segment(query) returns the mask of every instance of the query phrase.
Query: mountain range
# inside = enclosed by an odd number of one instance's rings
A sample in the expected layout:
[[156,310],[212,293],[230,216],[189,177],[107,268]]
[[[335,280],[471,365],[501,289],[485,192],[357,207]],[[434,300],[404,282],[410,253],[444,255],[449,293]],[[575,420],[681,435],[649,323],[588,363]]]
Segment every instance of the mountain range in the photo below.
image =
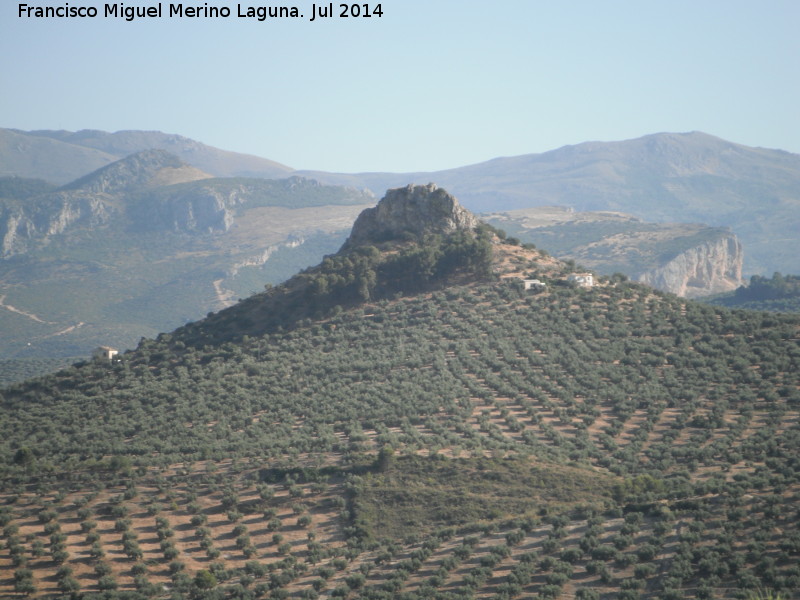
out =
[[313,176],[321,181],[367,187],[377,194],[390,187],[432,181],[449,189],[471,210],[478,212],[497,212],[541,206],[559,206],[579,211],[620,211],[653,222],[701,223],[714,227],[729,227],[744,246],[744,270],[746,274],[770,274],[774,271],[797,272],[800,244],[800,155],[778,150],[748,147],[698,132],[685,133],[660,133],[620,142],[588,142],[543,153],[495,159],[478,164],[436,172],[395,174],[381,173],[343,175],[314,172]]
[[588,142],[541,153],[495,159],[473,165],[433,172],[336,174],[317,171],[297,171],[273,161],[219,150],[180,136],[156,132],[38,131],[34,132],[0,129],[0,174],[44,179],[61,185],[133,152],[153,148],[165,149],[189,164],[215,176],[284,177],[294,174],[326,183],[368,189],[378,198],[388,189],[415,183],[434,182],[453,192],[472,212],[490,213],[544,206],[559,206],[577,211],[618,211],[652,222],[698,223],[731,229],[744,246],[744,275],[771,275],[773,271],[796,272],[800,240],[800,156],[785,151],[744,146],[700,132],[655,134],[619,142]]

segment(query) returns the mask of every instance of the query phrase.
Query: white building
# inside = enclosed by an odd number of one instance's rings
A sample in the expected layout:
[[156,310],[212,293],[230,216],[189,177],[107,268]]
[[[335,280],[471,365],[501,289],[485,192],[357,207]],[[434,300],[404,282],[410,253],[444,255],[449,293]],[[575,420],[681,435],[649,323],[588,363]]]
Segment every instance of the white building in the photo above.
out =
[[118,350],[105,346],[101,346],[94,350],[92,354],[93,358],[99,360],[104,360],[111,361],[119,354]]
[[537,279],[523,279],[524,290],[541,290],[545,289],[547,284]]
[[594,281],[592,273],[573,273],[568,275],[567,282],[576,286],[589,288],[594,286]]

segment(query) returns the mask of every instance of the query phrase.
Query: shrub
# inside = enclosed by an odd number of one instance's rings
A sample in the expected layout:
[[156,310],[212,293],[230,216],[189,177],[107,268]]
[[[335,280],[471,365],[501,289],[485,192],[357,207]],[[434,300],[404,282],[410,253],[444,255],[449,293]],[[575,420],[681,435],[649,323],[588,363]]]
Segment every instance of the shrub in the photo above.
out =
[[217,584],[217,580],[213,573],[207,570],[202,570],[197,572],[194,578],[193,582],[195,586],[199,589],[204,590],[214,588]]

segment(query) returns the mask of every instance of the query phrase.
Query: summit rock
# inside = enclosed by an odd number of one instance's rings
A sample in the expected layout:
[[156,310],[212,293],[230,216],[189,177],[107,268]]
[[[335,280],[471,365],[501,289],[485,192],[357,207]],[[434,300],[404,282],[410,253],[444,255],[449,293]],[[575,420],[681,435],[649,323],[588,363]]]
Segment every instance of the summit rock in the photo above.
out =
[[454,196],[432,183],[425,185],[412,185],[388,190],[383,198],[375,207],[364,210],[355,221],[350,236],[343,246],[343,250],[370,243],[377,243],[410,235],[420,237],[426,234],[449,234],[458,231],[470,231],[478,225],[478,220],[474,215],[460,205]]

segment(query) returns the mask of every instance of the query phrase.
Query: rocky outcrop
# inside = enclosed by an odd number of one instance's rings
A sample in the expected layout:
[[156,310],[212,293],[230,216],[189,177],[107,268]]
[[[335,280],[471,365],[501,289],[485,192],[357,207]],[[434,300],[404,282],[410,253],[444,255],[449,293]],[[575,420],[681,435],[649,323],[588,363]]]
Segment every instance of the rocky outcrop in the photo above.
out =
[[49,237],[60,234],[72,226],[94,227],[107,223],[114,211],[112,207],[95,197],[65,192],[57,192],[24,204],[0,206],[0,256],[6,258],[25,252],[35,244],[46,241]]
[[237,275],[240,269],[247,267],[258,267],[264,265],[274,253],[282,249],[291,249],[299,247],[305,242],[305,238],[290,235],[285,242],[272,245],[268,247],[259,253],[233,265],[230,270],[225,275],[232,278]]
[[682,252],[662,266],[641,274],[636,278],[641,282],[661,290],[671,292],[681,296],[690,298],[710,295],[734,290],[742,284],[742,270],[743,256],[742,247],[735,235],[731,234],[715,240],[705,242]]
[[129,215],[136,230],[147,231],[165,230],[196,233],[227,232],[234,222],[235,208],[247,199],[247,194],[241,185],[228,189],[221,189],[204,185],[199,187],[175,191],[164,197],[148,197],[129,207]]
[[127,203],[126,209],[133,231],[169,231],[195,234],[228,232],[244,208],[267,207],[303,208],[308,197],[318,198],[322,195],[329,196],[330,205],[372,204],[375,198],[369,193],[349,188],[338,188],[334,190],[313,180],[297,177],[291,177],[283,180],[243,179],[210,179],[163,187],[143,192]]
[[478,222],[475,216],[461,206],[453,195],[431,183],[426,185],[409,185],[405,187],[388,190],[383,199],[374,207],[363,211],[354,223],[350,236],[343,246],[343,250],[369,243],[377,243],[410,235],[418,237],[427,234],[446,234],[458,231],[469,231],[475,228]]

